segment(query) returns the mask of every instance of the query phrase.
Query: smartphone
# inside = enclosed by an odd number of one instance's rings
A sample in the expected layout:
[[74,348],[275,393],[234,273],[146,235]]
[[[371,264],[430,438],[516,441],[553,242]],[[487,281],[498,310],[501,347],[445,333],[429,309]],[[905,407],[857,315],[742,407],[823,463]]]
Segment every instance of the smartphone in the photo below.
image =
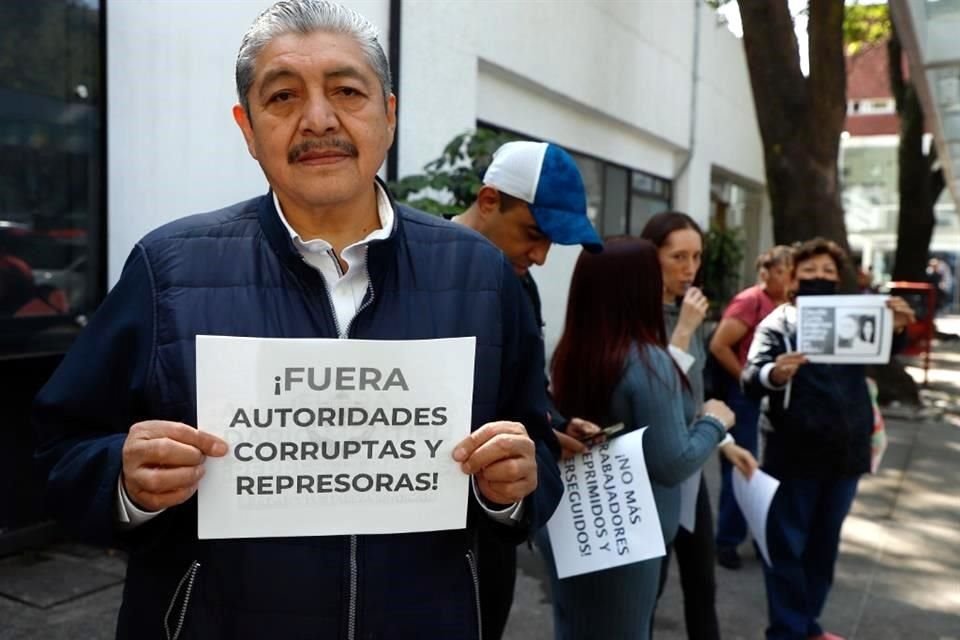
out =
[[601,437],[605,437],[608,439],[625,429],[624,423],[620,422],[604,428],[597,434],[584,437],[579,440],[582,442],[589,442],[597,439]]

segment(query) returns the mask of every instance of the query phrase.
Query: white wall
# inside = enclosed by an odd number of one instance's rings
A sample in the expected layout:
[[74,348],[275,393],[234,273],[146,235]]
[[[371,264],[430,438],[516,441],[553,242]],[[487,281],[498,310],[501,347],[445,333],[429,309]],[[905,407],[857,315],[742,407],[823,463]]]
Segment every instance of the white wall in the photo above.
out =
[[[474,127],[481,120],[671,180],[676,177],[689,150],[696,4],[693,0],[595,1],[521,0],[439,2],[435,0],[405,0],[403,10],[399,169],[402,174],[418,172],[453,136]],[[709,215],[710,173],[714,166],[758,185],[764,184],[763,159],[742,43],[716,22],[713,11],[701,6],[694,156],[675,185],[676,205],[704,223]],[[544,303],[547,348],[551,351],[562,329],[569,283],[579,247],[553,247],[544,267],[534,269]],[[768,223],[760,236],[770,236]]]
[[473,127],[478,118],[631,166],[647,161],[651,154],[668,155],[653,168],[670,172],[673,162],[668,156],[687,145],[689,122],[676,114],[686,112],[690,94],[692,1],[586,2],[504,0],[500,2],[409,0],[403,3],[400,173],[418,172],[456,134]]
[[[243,139],[231,116],[231,107],[237,102],[234,81],[235,60],[243,34],[269,0],[110,0],[107,13],[108,257],[109,285],[115,283],[126,258],[135,243],[150,230],[166,222],[193,213],[215,209],[264,193],[268,186],[258,165],[248,154]],[[353,0],[345,3],[361,12],[382,31],[386,48],[389,4],[383,0]]]
[[732,36],[727,29],[716,21],[713,11],[701,5],[695,137],[693,143],[693,157],[689,166],[675,186],[677,208],[689,213],[700,222],[706,223],[709,215],[709,191],[712,168],[718,168],[748,184],[765,185],[765,180],[762,147],[742,41]]

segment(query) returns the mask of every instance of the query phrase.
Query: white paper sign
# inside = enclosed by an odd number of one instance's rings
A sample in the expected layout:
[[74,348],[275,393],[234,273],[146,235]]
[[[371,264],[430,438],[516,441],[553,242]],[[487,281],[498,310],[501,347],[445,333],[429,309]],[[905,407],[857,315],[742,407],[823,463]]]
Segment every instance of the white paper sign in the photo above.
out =
[[196,345],[198,428],[225,439],[230,449],[224,458],[208,458],[198,492],[198,538],[274,537],[393,533],[463,528],[466,524],[469,479],[452,458],[452,448],[470,432],[475,348],[475,338],[414,341],[371,341],[324,339],[275,339],[198,336]]
[[893,334],[893,313],[886,305],[889,295],[829,295],[825,296],[797,296],[797,350],[805,354],[810,362],[845,364],[856,364],[885,363],[889,361]]
[[768,566],[772,566],[769,555],[767,544],[766,528],[769,511],[780,482],[776,479],[759,469],[755,470],[748,481],[738,469],[734,468],[732,477],[734,497],[744,517],[752,536]]
[[680,488],[681,489],[679,517],[679,526],[691,533],[695,531],[697,503],[701,481],[702,469],[697,469],[694,473],[681,483]]
[[547,526],[559,579],[638,562],[665,555],[665,545],[643,455],[642,440],[644,428],[613,439],[569,460],[561,462],[561,475],[564,486],[564,495],[559,506]]

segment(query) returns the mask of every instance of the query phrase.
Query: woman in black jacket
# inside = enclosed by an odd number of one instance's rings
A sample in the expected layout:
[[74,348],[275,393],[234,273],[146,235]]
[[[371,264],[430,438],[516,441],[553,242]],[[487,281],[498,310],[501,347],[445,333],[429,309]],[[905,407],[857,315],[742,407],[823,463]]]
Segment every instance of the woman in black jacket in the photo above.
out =
[[[768,517],[767,540],[772,566],[764,565],[769,621],[767,640],[841,640],[838,636],[823,631],[818,622],[832,582],[842,524],[855,497],[859,476],[869,470],[873,413],[863,365],[810,364],[802,353],[795,352],[797,308],[789,302],[777,308],[758,325],[742,378],[747,392],[755,397],[769,397],[768,415],[770,427],[765,434],[763,469],[781,481]],[[846,256],[837,244],[817,237],[795,248],[793,260],[798,295],[823,295],[835,293]],[[913,318],[913,312],[904,300],[893,296],[887,303],[894,313],[894,328],[899,334]]]

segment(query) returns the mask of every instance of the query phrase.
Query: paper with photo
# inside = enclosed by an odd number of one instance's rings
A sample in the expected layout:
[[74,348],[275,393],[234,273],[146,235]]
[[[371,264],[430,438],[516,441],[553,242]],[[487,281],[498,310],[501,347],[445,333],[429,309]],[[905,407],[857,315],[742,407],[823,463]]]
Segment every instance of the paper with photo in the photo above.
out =
[[830,295],[826,296],[797,296],[797,350],[805,354],[810,362],[841,364],[876,364],[889,362],[893,333],[893,313],[886,305],[890,297],[885,295]]
[[463,528],[466,524],[469,478],[452,458],[452,450],[471,430],[475,338],[411,341],[374,341],[323,339],[277,339],[198,336],[196,348],[198,428],[225,439],[229,450],[224,458],[208,458],[198,492],[198,537],[204,539],[398,533]]
[[643,427],[594,447],[587,452],[560,463],[564,492],[561,502],[547,526],[551,546],[559,579],[584,574],[664,556],[666,552],[662,531],[643,455]]
[[733,468],[733,486],[734,496],[747,524],[752,536],[768,566],[772,566],[767,545],[767,523],[769,511],[780,482],[776,479],[759,469],[755,470],[749,480],[737,469]]
[[701,482],[702,469],[699,469],[680,484],[681,490],[679,520],[679,525],[688,532],[693,533],[695,529],[697,503]]

